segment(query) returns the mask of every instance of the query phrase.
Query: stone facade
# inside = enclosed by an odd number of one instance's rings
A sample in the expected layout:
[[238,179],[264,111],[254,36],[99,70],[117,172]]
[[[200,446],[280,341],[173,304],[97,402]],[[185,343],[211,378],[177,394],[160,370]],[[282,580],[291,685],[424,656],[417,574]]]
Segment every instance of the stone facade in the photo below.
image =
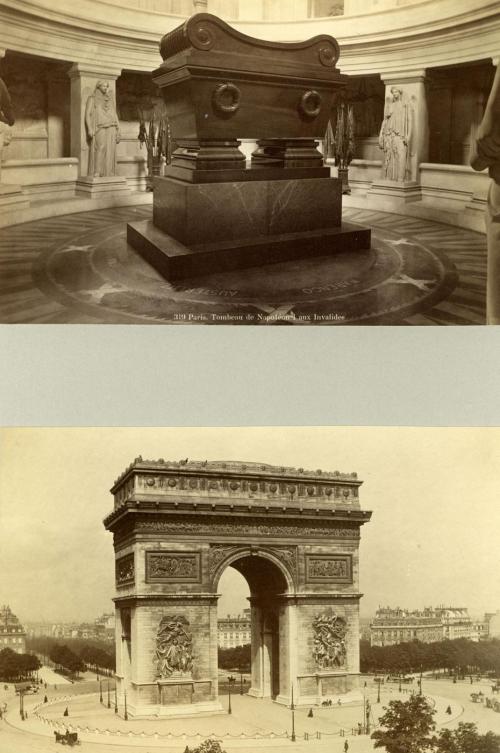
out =
[[298,704],[320,703],[322,697],[356,688],[359,672],[359,529],[372,515],[360,508],[358,491],[361,484],[356,474],[328,473],[250,463],[146,461],[138,457],[112,486],[116,508],[104,521],[106,528],[113,532],[116,561],[117,675],[119,709],[123,714],[126,694],[128,713],[134,716],[184,714],[219,710],[217,679],[218,622],[217,617],[218,582],[227,566],[237,569],[249,582],[252,665],[250,694],[289,704],[292,686]]
[[218,619],[218,645],[222,648],[232,648],[250,643],[251,635],[251,626],[250,609],[244,609],[242,615],[233,616],[229,615],[225,618]]
[[370,626],[370,640],[372,646],[384,646],[416,640],[427,643],[440,641],[444,639],[468,638],[474,640],[478,639],[479,629],[474,629],[474,624],[466,608],[440,606],[435,608],[427,608],[421,611],[387,607],[377,610],[375,617]]
[[26,653],[26,632],[16,615],[13,614],[9,606],[4,605],[0,609],[0,650],[8,648],[20,654]]

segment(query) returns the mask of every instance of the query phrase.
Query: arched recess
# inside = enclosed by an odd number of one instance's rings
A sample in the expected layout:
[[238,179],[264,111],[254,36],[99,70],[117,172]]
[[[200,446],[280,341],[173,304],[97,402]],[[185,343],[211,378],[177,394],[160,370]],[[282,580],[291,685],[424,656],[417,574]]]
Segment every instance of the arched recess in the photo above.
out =
[[[229,567],[236,569],[247,581],[250,592],[251,644],[251,685],[248,693],[254,697],[269,698],[280,701],[287,697],[291,681],[291,669],[295,663],[295,622],[293,610],[290,606],[290,597],[295,593],[294,574],[293,570],[295,552],[291,550],[279,550],[273,554],[272,548],[266,549],[247,547],[235,547],[219,562],[213,576],[213,586],[216,593],[222,573]],[[283,556],[287,557],[289,562],[283,563]]]

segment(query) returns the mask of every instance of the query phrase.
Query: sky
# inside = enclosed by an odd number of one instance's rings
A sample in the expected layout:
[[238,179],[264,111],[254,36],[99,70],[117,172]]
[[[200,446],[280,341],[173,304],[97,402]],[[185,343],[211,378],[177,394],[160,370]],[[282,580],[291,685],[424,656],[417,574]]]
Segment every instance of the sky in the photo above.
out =
[[[0,430],[0,604],[7,603],[23,622],[92,620],[103,612],[113,611],[114,565],[112,538],[101,522],[112,509],[111,483],[137,455],[150,459],[240,460],[342,472],[356,471],[364,482],[360,490],[361,508],[373,511],[372,520],[361,528],[360,565],[361,615],[371,616],[380,604],[413,608],[442,604],[468,607],[474,617],[500,608],[500,429],[451,428],[381,428],[323,427],[219,428],[32,428]],[[220,582],[219,614],[238,613],[247,606],[248,589],[242,577],[229,567]]]

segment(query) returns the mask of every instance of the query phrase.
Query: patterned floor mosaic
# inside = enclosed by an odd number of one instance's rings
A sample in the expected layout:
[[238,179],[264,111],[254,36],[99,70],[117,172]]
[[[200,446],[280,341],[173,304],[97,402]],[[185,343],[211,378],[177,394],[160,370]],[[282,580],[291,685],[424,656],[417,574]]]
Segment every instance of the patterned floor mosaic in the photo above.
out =
[[151,217],[151,207],[138,206],[69,215],[11,227],[0,231],[0,323],[135,323],[300,325],[379,324],[406,325],[485,324],[486,241],[483,235],[444,224],[375,211],[344,209],[344,220],[372,227],[372,248],[368,251],[343,253],[333,256],[268,265],[235,272],[213,274],[170,285],[126,243],[126,222]]

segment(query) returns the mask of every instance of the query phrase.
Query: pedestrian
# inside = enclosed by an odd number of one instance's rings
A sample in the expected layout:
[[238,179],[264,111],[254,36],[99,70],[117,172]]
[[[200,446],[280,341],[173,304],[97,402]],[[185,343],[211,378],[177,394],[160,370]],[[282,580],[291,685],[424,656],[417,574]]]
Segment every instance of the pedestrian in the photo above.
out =
[[449,715],[451,715],[452,712],[451,707],[449,704],[446,710],[446,713]]
[[63,714],[65,716],[69,716],[69,711],[67,706]]
[[312,708],[310,708],[307,716],[310,718],[314,717],[313,716],[313,712]]
[[344,748],[344,753],[348,753],[349,747],[348,741],[346,740],[345,739]]
[[46,694],[44,697],[44,703],[47,703],[48,702],[48,698]]

